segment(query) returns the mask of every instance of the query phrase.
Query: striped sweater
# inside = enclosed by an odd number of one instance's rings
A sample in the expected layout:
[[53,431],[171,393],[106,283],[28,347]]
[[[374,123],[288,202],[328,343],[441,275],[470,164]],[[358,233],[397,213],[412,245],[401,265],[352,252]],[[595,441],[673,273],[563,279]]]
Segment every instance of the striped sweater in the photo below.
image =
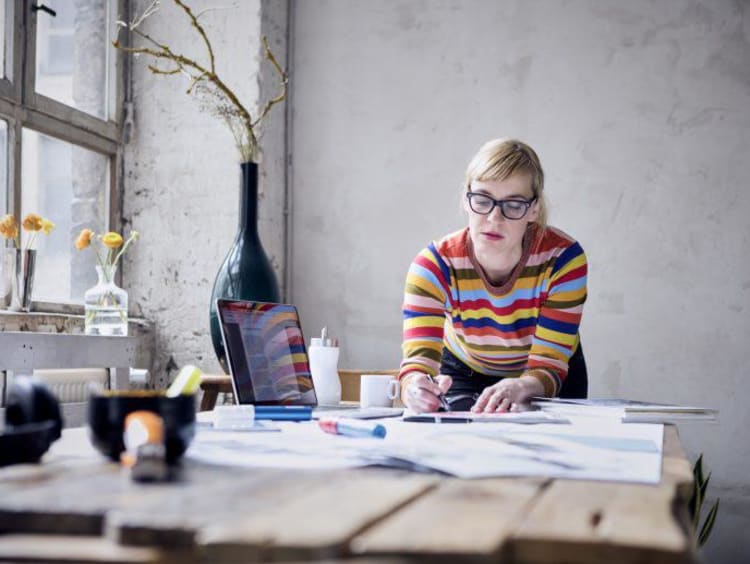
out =
[[557,395],[567,374],[568,360],[578,345],[578,330],[586,295],[587,261],[581,245],[561,231],[548,226],[540,235],[535,224],[530,225],[525,237],[522,258],[508,280],[501,286],[492,286],[474,258],[468,227],[432,243],[415,258],[407,275],[403,308],[403,357],[399,378],[413,370],[438,375],[442,348],[446,348],[474,371],[491,376],[516,377],[526,372],[542,381],[547,396]]

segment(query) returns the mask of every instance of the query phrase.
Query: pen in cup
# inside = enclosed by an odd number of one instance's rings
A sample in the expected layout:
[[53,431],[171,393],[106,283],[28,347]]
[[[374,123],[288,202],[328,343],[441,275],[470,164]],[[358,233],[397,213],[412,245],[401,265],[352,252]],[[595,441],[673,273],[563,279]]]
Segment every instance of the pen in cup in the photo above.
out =
[[[441,391],[437,396],[440,402],[442,408],[446,411],[451,411],[451,407],[446,398],[444,393]],[[428,374],[427,377],[430,382],[434,384],[438,385],[436,381],[433,377]]]

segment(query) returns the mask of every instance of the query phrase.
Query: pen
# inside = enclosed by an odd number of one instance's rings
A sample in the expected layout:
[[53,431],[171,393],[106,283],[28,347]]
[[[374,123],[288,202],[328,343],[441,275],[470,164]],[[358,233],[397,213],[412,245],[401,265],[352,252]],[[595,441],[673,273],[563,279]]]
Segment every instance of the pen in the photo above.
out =
[[351,419],[345,420],[338,418],[321,418],[318,422],[320,428],[328,433],[363,438],[371,437],[374,438],[384,438],[386,434],[386,429],[382,424],[360,420]]
[[[437,396],[440,402],[442,408],[446,411],[451,411],[451,407],[446,398],[444,393],[441,393]],[[433,377],[428,374],[427,377],[431,383],[438,385]]]

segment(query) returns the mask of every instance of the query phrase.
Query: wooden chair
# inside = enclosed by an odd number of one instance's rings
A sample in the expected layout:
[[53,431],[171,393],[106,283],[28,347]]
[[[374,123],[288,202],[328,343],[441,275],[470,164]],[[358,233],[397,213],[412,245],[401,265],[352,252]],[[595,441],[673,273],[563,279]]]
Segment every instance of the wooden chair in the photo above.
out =
[[[204,374],[200,385],[203,395],[200,406],[200,411],[212,410],[216,404],[219,393],[233,393],[231,378],[229,375],[216,375]],[[345,369],[338,370],[342,388],[342,401],[358,402],[360,391],[360,381],[362,374],[383,374],[396,376],[399,370]]]

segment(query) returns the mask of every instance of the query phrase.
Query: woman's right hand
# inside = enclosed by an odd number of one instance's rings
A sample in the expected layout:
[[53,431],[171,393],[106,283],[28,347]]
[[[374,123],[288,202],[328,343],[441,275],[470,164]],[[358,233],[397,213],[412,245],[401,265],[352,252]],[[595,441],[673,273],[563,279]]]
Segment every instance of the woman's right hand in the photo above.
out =
[[437,411],[440,407],[439,394],[448,392],[452,384],[452,380],[450,376],[440,375],[433,380],[426,374],[417,372],[413,372],[406,376],[407,380],[402,390],[402,402],[412,411],[416,413],[432,412]]

